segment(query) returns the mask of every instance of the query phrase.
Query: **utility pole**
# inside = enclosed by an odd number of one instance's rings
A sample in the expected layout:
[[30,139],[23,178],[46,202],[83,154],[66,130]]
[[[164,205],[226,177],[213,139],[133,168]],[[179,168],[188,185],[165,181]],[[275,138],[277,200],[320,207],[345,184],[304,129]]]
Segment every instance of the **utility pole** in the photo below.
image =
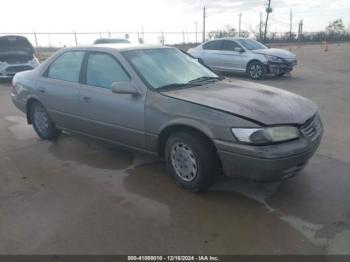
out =
[[206,9],[204,5],[203,10],[203,38],[202,42],[205,42],[205,31],[206,27],[205,29],[206,25]]
[[197,32],[197,24],[198,24],[196,20],[195,22],[195,40],[196,38],[195,43],[197,44],[198,43],[197,34],[198,30]]
[[264,43],[266,43],[266,39],[267,29],[269,14],[272,13],[273,10],[271,6],[271,0],[268,0],[268,5],[266,9],[266,14],[267,12],[265,24],[264,37]]
[[293,13],[291,8],[290,13],[290,39],[292,39],[292,33],[293,35],[292,29],[293,25],[292,27],[293,19]]
[[241,34],[241,19],[242,15],[243,14],[239,13],[239,30],[238,35],[240,38]]
[[300,20],[299,24],[298,33],[298,38],[301,42],[303,31],[303,20]]
[[262,41],[262,23],[263,25],[262,18],[262,12],[260,12],[260,16],[259,31],[259,40]]

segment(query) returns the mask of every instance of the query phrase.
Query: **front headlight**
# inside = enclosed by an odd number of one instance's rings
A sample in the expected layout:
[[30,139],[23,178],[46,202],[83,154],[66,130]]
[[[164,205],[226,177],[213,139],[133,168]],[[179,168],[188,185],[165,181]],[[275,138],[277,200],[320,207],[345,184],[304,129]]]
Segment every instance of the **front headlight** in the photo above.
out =
[[300,132],[298,128],[291,126],[275,126],[277,127],[257,128],[232,128],[233,135],[241,142],[253,144],[263,144],[276,143],[284,141],[292,140],[300,137]]
[[268,61],[275,62],[283,62],[283,59],[282,59],[278,57],[269,55],[265,55],[265,56]]

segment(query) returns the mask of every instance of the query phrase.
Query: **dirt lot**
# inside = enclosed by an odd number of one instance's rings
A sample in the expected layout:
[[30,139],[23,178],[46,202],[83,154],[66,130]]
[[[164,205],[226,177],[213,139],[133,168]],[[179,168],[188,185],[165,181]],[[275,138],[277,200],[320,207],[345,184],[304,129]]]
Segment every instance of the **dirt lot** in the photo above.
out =
[[350,44],[331,45],[329,52],[321,51],[320,46],[305,46],[292,49],[298,54],[299,64],[290,77],[270,78],[261,82],[306,96],[318,104],[325,127],[324,139],[317,153],[300,175],[283,183],[252,183],[223,178],[206,194],[193,194],[178,188],[167,174],[163,162],[156,158],[115,148],[89,139],[64,134],[57,142],[52,143],[39,140],[30,126],[26,125],[25,116],[10,103],[10,84],[2,81],[0,88],[0,254],[7,254],[53,254],[128,254],[132,253],[145,254],[175,253],[180,254],[196,253],[233,254],[314,254],[337,253],[350,254]]

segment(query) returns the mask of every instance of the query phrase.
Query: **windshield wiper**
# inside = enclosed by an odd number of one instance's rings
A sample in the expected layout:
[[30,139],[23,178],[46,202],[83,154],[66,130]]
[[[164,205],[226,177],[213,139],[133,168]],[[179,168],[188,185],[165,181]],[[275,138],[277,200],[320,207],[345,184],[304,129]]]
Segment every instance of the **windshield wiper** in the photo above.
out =
[[210,81],[211,82],[215,82],[215,81],[224,79],[224,77],[212,77],[204,76],[192,80],[186,83],[174,83],[161,86],[156,89],[159,91],[166,91],[170,90],[179,89],[189,88],[195,86],[199,86],[204,84]]
[[169,84],[161,86],[156,89],[159,91],[164,91],[176,89],[180,89],[185,88],[190,86],[189,84],[185,83],[171,83],[173,84]]
[[199,77],[188,82],[190,84],[203,82],[207,82],[210,81],[210,82],[214,82],[218,80],[222,80],[225,78],[223,77],[215,77],[205,76],[201,76],[203,77]]

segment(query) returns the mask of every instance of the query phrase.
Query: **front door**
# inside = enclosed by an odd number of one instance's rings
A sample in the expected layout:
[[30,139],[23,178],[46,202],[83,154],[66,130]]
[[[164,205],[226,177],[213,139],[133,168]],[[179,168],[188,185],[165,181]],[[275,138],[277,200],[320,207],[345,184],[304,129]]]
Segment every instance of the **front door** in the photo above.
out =
[[103,52],[90,52],[85,59],[84,66],[84,76],[83,83],[80,94],[81,116],[85,133],[129,146],[141,148],[145,146],[144,118],[145,94],[141,94],[137,96],[129,94],[116,94],[112,92],[112,84],[115,82],[124,82],[133,81],[128,73],[114,55]]
[[226,71],[226,70],[233,71],[245,71],[246,69],[246,65],[249,59],[245,52],[241,52],[236,50],[241,49],[244,51],[235,41],[229,40],[223,40],[222,42],[221,51],[219,54],[219,60],[220,68]]

